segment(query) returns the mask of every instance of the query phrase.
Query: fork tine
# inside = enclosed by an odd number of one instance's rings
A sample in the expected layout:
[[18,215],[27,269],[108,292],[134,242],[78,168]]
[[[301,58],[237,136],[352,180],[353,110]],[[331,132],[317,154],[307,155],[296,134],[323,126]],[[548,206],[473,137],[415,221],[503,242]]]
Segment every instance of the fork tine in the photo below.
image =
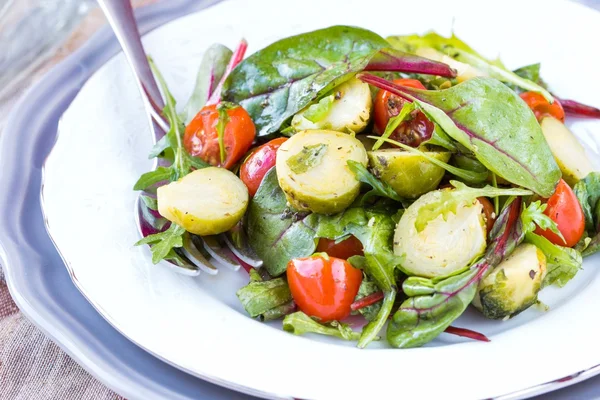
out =
[[192,239],[193,243],[198,247],[203,246],[206,251],[216,260],[220,263],[230,268],[235,271],[239,270],[241,266],[237,261],[231,257],[218,240],[216,236],[208,236],[200,237],[193,234]]
[[208,261],[204,255],[198,249],[193,243],[189,233],[187,231],[183,237],[183,246],[181,250],[188,259],[203,271],[211,275],[215,275],[218,273],[218,269]]
[[230,231],[221,235],[220,236],[224,242],[233,253],[236,256],[242,261],[255,268],[259,268],[263,265],[263,261],[259,258],[248,244],[246,239],[245,233],[241,232],[232,232]]

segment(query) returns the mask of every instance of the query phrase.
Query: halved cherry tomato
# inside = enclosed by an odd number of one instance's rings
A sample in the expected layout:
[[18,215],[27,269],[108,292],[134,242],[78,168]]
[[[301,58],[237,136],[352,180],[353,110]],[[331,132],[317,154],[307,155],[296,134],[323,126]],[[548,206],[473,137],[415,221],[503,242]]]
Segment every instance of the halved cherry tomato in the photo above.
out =
[[[413,147],[417,147],[424,141],[429,139],[433,134],[434,126],[421,111],[413,111],[406,121],[399,125],[389,138]],[[402,108],[407,101],[401,97],[384,90],[380,90],[375,98],[374,113],[375,130],[379,135],[384,132],[390,118],[399,114]],[[397,79],[393,81],[395,84],[420,89],[426,89],[421,82],[415,79]]]
[[577,244],[583,235],[585,228],[585,218],[580,204],[576,196],[573,191],[565,181],[561,179],[554,194],[547,200],[547,207],[544,213],[557,224],[558,229],[566,240],[564,241],[556,234],[548,230],[543,230],[537,226],[535,233],[543,236],[551,242],[557,245],[571,247]]
[[252,198],[258,189],[266,173],[275,165],[277,149],[279,148],[281,144],[287,140],[287,138],[281,137],[272,140],[253,150],[240,167],[240,178],[248,188],[249,194]]
[[565,118],[565,114],[562,106],[556,98],[552,104],[551,104],[544,98],[542,94],[535,92],[525,92],[520,94],[520,96],[527,104],[534,113],[539,122],[545,116],[551,116],[563,122]]
[[342,259],[347,259],[356,255],[363,255],[363,245],[355,236],[351,236],[346,239],[338,243],[334,240],[322,238],[319,241],[316,251],[326,253],[331,257],[334,257]]
[[223,135],[223,139],[225,151],[225,159],[221,160],[217,126],[220,118],[219,108],[225,105],[220,105],[211,105],[203,107],[186,128],[184,138],[184,146],[190,155],[198,157],[212,165],[230,168],[249,150],[255,138],[256,130],[253,122],[246,110],[239,106],[226,107],[227,119]]
[[320,254],[316,254],[310,257],[294,259],[289,262],[287,268],[287,274],[288,282],[294,301],[303,312],[310,316],[318,318],[322,322],[328,322],[334,320],[341,320],[347,317],[351,311],[350,307],[357,293],[362,280],[362,272],[352,266],[345,260]]
[[494,207],[489,199],[485,197],[479,197],[478,200],[483,206],[483,212],[486,222],[486,229],[489,234],[493,227],[496,218],[495,211]]

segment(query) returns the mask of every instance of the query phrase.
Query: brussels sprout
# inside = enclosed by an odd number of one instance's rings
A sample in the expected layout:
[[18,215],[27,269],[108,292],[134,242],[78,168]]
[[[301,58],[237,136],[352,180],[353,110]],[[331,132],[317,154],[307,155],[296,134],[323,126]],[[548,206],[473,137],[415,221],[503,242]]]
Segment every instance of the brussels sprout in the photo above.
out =
[[571,131],[560,121],[552,117],[545,117],[541,122],[542,131],[558,165],[563,175],[563,179],[571,186],[575,185],[578,181],[586,177],[589,173],[595,171],[587,155],[584,148]]
[[493,319],[508,319],[518,314],[536,303],[538,294],[547,271],[545,254],[533,244],[521,244],[485,278],[480,282],[477,293],[472,304],[488,318]]
[[342,211],[350,205],[359,194],[360,183],[347,165],[347,161],[352,160],[367,166],[367,153],[362,143],[351,135],[335,131],[319,130],[312,130],[297,133],[281,145],[277,151],[276,168],[279,184],[284,192],[289,203],[298,210],[307,211],[323,214],[334,214]]
[[317,103],[310,106],[301,111],[293,117],[291,125],[296,131],[307,130],[328,129],[338,131],[345,131],[360,132],[367,126],[371,112],[372,100],[369,85],[355,78],[352,78],[334,89],[332,94],[327,96]]
[[[420,155],[396,149],[385,149],[383,150],[373,151],[368,153],[370,164],[375,174],[383,181],[387,183],[397,192],[399,196],[407,198],[415,198],[423,194],[436,189],[444,175],[445,169],[435,165]],[[451,154],[445,151],[433,151],[425,149],[421,149],[437,159],[444,162],[448,162]]]
[[423,227],[419,226],[418,221],[421,213],[426,213],[431,206],[440,203],[445,206],[446,202],[443,197],[445,190],[437,190],[424,195],[407,208],[397,225],[394,238],[394,253],[405,258],[401,265],[407,273],[428,278],[446,276],[467,266],[482,255],[485,251],[487,234],[485,221],[482,212],[482,205],[474,199],[460,200],[455,204],[448,204],[448,213],[441,212],[437,214]]
[[209,167],[196,170],[177,181],[158,188],[157,195],[158,211],[165,218],[179,225],[189,232],[199,235],[212,235],[222,233],[232,228],[243,216],[246,210],[249,198],[247,188],[237,176],[226,169],[214,167]]

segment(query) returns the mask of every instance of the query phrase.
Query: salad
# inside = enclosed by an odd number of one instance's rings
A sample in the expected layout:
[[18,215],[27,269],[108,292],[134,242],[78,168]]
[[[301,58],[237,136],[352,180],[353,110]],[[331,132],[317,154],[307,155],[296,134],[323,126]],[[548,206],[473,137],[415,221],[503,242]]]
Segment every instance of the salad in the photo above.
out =
[[[582,267],[582,259],[600,250],[600,178],[578,140],[564,124],[566,116],[600,118],[600,110],[552,94],[540,75],[540,63],[510,71],[500,60],[487,59],[454,35],[448,38],[435,34],[382,37],[368,30],[346,26],[335,26],[283,39],[245,58],[246,41],[233,51],[220,44],[213,45],[205,53],[191,98],[180,113],[160,73],[152,66],[167,100],[164,113],[171,130],[155,146],[150,157],[159,157],[160,167],[141,176],[134,189],[144,191],[146,237],[137,243],[150,245],[154,264],[164,259],[176,264],[186,262],[185,243],[223,243],[222,251],[245,267],[250,281],[236,293],[247,314],[262,321],[282,319],[283,329],[294,334],[316,333],[353,341],[362,349],[375,340],[386,340],[392,347],[405,348],[422,346],[444,332],[487,341],[486,336],[451,324],[471,305],[485,318],[507,320],[533,306],[542,307],[537,295],[545,286],[565,286]],[[359,331],[356,321],[362,317],[366,323]]]

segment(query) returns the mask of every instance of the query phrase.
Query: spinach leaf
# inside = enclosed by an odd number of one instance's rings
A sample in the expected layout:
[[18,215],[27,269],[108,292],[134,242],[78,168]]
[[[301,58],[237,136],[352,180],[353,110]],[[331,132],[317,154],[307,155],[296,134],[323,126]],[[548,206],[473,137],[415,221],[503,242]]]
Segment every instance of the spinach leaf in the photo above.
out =
[[445,90],[427,91],[400,86],[370,74],[362,73],[357,76],[364,81],[416,102],[429,119],[437,123],[448,135],[474,153],[478,160],[494,173],[510,182],[527,188],[544,197],[549,197],[553,193],[561,174],[535,116],[519,96],[496,79],[479,77],[471,79]]
[[394,315],[387,328],[387,339],[392,346],[401,348],[418,347],[432,340],[442,332],[457,318],[461,315],[474,298],[480,280],[505,257],[509,255],[524,238],[520,217],[522,200],[518,198],[510,203],[502,212],[497,219],[491,232],[491,240],[485,255],[471,267],[463,272],[444,279],[430,279],[418,277],[410,277],[405,280],[402,287],[404,292],[409,298],[403,302],[399,309]]
[[269,313],[268,315],[272,314],[274,309],[288,304],[292,299],[291,293],[287,282],[282,278],[278,278],[266,281],[252,281],[247,285],[238,290],[236,294],[248,314],[253,318]]
[[546,255],[547,267],[547,273],[544,279],[543,286],[555,284],[560,287],[566,286],[564,285],[573,278],[582,267],[582,255],[576,250],[571,248],[555,245],[546,238],[530,232],[526,232],[525,241],[534,245]]
[[266,269],[273,276],[278,276],[286,271],[287,264],[290,259],[310,256],[316,250],[314,229],[306,221],[310,214],[296,212],[288,207],[285,195],[279,187],[275,168],[272,168],[265,176],[256,194],[250,202],[247,213],[246,229],[250,246],[263,261]]
[[372,188],[370,191],[364,194],[361,200],[361,204],[365,204],[370,197],[375,196],[385,197],[400,202],[402,199],[389,184],[378,179],[369,172],[365,166],[358,162],[349,159],[347,162],[349,168],[353,173],[358,181],[368,185]]
[[[286,120],[366,67],[379,50],[389,47],[388,42],[377,34],[361,28],[345,26],[335,26],[282,39],[255,53],[239,64],[228,77],[223,88],[223,99],[239,104],[247,110],[257,127],[257,136],[265,136],[277,131]],[[395,68],[411,69],[434,65],[444,69],[446,73],[452,75],[453,71],[447,66],[430,60],[418,58],[419,64],[415,64],[415,56],[389,50],[388,55],[397,61]],[[385,68],[392,68],[395,66],[388,61]],[[409,62],[403,63],[405,57]]]
[[284,331],[292,333],[296,335],[302,335],[306,333],[314,333],[337,337],[341,339],[352,341],[358,340],[360,336],[360,333],[354,331],[346,324],[337,321],[333,321],[325,325],[317,322],[302,312],[299,311],[286,316],[283,321],[283,327]]
[[205,104],[225,72],[228,63],[233,53],[229,48],[220,44],[214,44],[207,49],[203,56],[196,78],[195,86],[189,99],[180,117],[186,125],[191,121]]

